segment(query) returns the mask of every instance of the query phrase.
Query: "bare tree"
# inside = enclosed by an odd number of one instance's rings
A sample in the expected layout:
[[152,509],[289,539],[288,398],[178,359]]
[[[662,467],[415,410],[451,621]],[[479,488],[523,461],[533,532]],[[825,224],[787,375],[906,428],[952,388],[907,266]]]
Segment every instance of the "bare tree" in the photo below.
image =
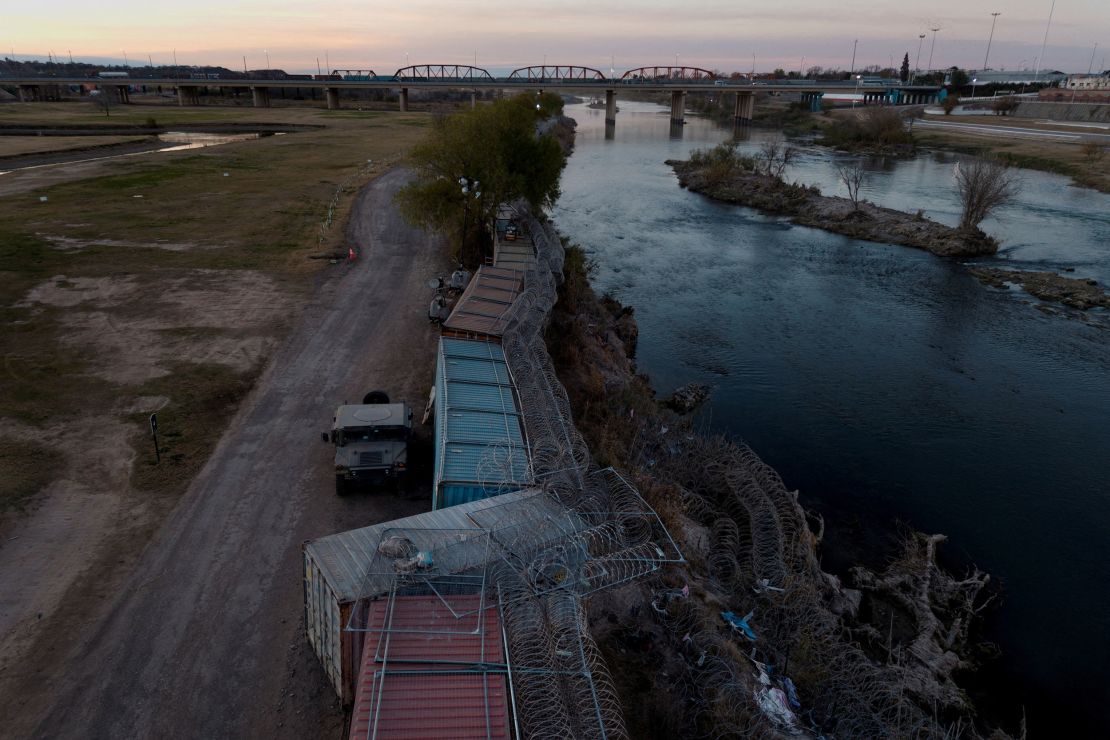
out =
[[1094,139],[1087,139],[1081,145],[1081,152],[1090,164],[1097,164],[1104,158],[1107,146],[1101,142]]
[[793,161],[797,149],[776,140],[764,142],[761,149],[762,168],[765,175],[781,179],[787,167]]
[[954,176],[962,208],[960,228],[967,231],[977,231],[980,223],[998,206],[1012,199],[1018,191],[1018,182],[1006,163],[992,158],[978,158],[959,161],[955,167]]
[[118,102],[118,94],[115,88],[111,86],[104,86],[92,93],[92,102],[98,109],[103,110],[106,117],[110,116],[110,111]]
[[853,211],[859,212],[859,195],[860,189],[865,179],[866,173],[863,168],[856,164],[851,165],[837,165],[836,172],[839,180],[845,185],[848,192],[848,196],[853,205]]

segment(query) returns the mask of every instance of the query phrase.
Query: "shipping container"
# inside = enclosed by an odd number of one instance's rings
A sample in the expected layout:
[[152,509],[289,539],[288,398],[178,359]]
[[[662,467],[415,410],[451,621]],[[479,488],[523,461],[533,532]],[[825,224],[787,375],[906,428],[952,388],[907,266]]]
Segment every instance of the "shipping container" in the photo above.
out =
[[455,305],[450,315],[442,324],[442,331],[444,336],[499,342],[508,325],[513,306],[523,290],[523,276],[519,270],[486,265],[479,268]]
[[441,337],[437,356],[435,418],[436,452],[434,471],[433,508],[439,509],[524,487],[530,483],[530,466],[519,402],[502,347],[496,343]]
[[[461,532],[477,535],[488,531],[500,522],[537,522],[530,529],[537,531],[551,531],[551,539],[582,527],[579,523],[569,521],[567,513],[536,489],[513,492],[308,541],[303,544],[304,575],[303,592],[306,636],[322,664],[330,682],[345,705],[353,701],[357,669],[361,661],[365,632],[348,630],[353,617],[365,622],[366,616],[353,614],[362,600],[384,593],[389,587],[389,579],[375,577],[369,571],[381,540],[390,530],[401,529],[422,549],[434,550],[447,538],[456,543]],[[543,524],[556,520],[566,522],[553,530]]]
[[374,601],[369,606],[366,639],[351,720],[349,738],[451,738],[459,740],[508,740],[513,737],[507,663],[499,605],[486,602],[481,592],[447,593],[437,589],[435,593],[394,595]]

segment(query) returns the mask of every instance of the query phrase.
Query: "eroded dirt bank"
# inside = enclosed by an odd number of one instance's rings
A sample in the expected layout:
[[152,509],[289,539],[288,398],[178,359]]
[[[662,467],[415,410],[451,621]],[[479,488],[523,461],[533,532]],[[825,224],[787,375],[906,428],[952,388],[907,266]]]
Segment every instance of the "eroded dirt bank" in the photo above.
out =
[[975,571],[960,579],[936,566],[936,548],[944,537],[911,535],[883,573],[854,568],[845,582],[820,568],[819,554],[824,522],[800,506],[797,495],[751,449],[724,438],[699,435],[686,418],[664,408],[656,399],[647,378],[637,373],[634,356],[638,333],[632,309],[595,295],[588,282],[589,265],[582,249],[569,248],[565,264],[565,280],[548,329],[547,344],[572,405],[575,421],[599,465],[614,465],[627,472],[646,499],[660,515],[689,562],[628,587],[591,598],[590,623],[619,692],[630,735],[643,738],[784,736],[905,737],[931,732],[941,734],[961,722],[965,736],[978,737],[971,725],[975,710],[956,679],[976,665],[979,655],[975,617],[987,598],[988,575]]

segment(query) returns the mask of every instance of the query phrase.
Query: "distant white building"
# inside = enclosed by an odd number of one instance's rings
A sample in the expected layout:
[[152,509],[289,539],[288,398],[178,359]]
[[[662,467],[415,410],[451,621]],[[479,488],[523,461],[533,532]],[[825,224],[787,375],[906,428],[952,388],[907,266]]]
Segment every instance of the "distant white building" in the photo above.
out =
[[1090,91],[1105,91],[1110,90],[1110,70],[1097,75],[1085,74],[1076,74],[1068,77],[1065,86],[1067,89],[1081,92]]
[[977,85],[1017,85],[1050,84],[1059,83],[1068,78],[1065,73],[1057,71],[1041,70],[1037,71],[1025,69],[1021,70],[992,70],[980,70],[968,72],[969,79],[975,79]]

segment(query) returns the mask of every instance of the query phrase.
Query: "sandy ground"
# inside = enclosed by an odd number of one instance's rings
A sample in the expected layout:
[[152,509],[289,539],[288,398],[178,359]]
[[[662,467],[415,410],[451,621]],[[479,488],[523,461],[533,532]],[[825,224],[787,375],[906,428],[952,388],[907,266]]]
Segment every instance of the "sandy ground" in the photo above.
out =
[[[136,143],[146,141],[150,137],[124,136],[0,136],[0,158],[59,151],[88,149],[93,147],[108,146],[126,143]],[[6,169],[4,162],[0,161],[0,170]]]
[[[361,192],[347,234],[363,250],[358,261],[339,265],[321,282],[289,339],[280,347],[210,459],[143,552],[136,552],[128,533],[154,526],[147,510],[155,504],[128,490],[129,428],[117,420],[87,419],[84,426],[44,431],[62,443],[97,445],[103,468],[69,471],[32,515],[0,538],[0,716],[5,717],[0,735],[15,737],[338,737],[343,727],[343,712],[302,632],[301,545],[304,540],[429,509],[430,492],[426,483],[409,496],[380,492],[337,498],[333,492],[331,451],[319,438],[338,403],[379,387],[421,409],[432,381],[436,331],[426,322],[427,279],[447,269],[440,243],[400,221],[391,199],[405,175],[392,171]],[[188,274],[161,297],[168,306],[195,313],[194,325],[218,328],[226,311],[261,310],[261,322],[272,319],[265,304],[275,294],[262,275],[253,276],[253,298],[220,308],[214,303],[230,289],[218,276]],[[27,299],[95,316],[101,304],[142,289],[124,279],[61,280],[41,284]],[[124,317],[123,334],[147,329],[144,316]],[[164,398],[134,398],[133,410],[154,410]],[[101,340],[91,331],[84,339],[111,353],[114,340]]]
[[42,305],[68,308],[61,321],[65,330],[63,344],[94,356],[92,373],[120,385],[134,385],[170,374],[173,362],[215,363],[246,372],[271,354],[283,321],[293,304],[271,278],[254,271],[184,270],[177,277],[161,279],[155,287],[142,286],[133,276],[94,278],[56,276],[34,288],[20,305]]

